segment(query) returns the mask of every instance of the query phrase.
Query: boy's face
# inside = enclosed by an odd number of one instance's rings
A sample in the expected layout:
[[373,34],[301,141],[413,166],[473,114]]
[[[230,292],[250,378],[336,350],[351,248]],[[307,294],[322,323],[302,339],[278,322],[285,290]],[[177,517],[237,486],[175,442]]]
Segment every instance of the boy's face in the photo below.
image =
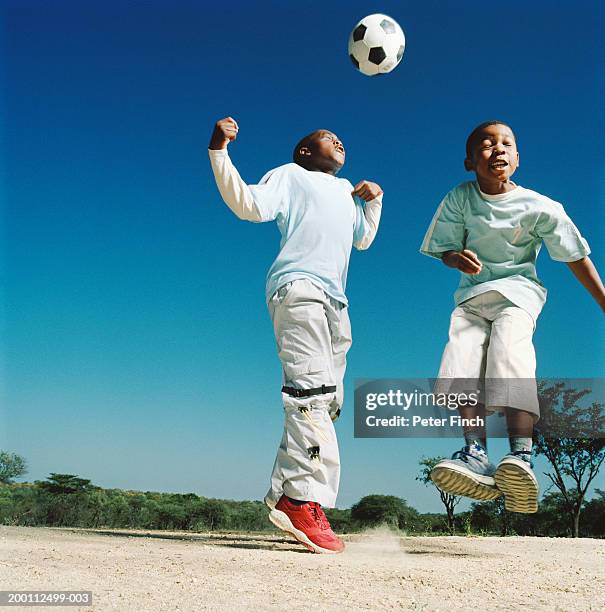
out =
[[489,192],[489,188],[496,189],[503,184],[507,183],[516,170],[519,164],[519,156],[514,135],[509,127],[501,124],[493,124],[482,129],[475,137],[470,147],[470,156],[464,160],[466,170],[475,172],[482,190]]
[[335,134],[326,130],[319,130],[314,132],[307,143],[307,146],[301,147],[300,154],[304,160],[304,164],[307,169],[324,172],[335,175],[343,167],[345,160],[345,150],[342,143]]

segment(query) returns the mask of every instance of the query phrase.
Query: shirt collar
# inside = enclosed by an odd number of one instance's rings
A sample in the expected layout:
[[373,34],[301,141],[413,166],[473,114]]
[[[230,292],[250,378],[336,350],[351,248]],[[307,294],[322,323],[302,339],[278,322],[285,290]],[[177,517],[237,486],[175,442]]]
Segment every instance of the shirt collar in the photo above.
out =
[[481,191],[478,182],[475,182],[475,186],[480,195],[484,200],[491,201],[501,201],[506,200],[512,197],[518,193],[519,186],[511,181],[514,186],[513,190],[500,194],[487,194]]

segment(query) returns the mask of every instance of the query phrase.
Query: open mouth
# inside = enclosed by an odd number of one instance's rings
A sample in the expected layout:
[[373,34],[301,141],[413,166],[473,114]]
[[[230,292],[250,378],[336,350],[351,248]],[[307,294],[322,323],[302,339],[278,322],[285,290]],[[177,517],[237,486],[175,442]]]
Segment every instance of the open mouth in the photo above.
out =
[[490,168],[500,169],[505,167],[509,165],[507,162],[503,160],[498,160],[496,161],[488,163]]

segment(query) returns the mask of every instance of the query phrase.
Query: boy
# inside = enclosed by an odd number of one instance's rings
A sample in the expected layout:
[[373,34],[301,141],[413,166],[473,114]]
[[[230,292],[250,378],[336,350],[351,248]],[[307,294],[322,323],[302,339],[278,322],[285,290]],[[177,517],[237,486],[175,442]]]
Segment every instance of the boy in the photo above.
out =
[[270,520],[279,528],[290,533],[311,551],[319,553],[341,552],[345,545],[332,531],[321,506],[334,507],[338,489],[340,469],[339,454],[333,422],[339,415],[343,400],[343,379],[351,336],[345,292],[347,270],[352,245],[359,249],[367,249],[374,239],[381,215],[382,191],[377,184],[363,180],[354,187],[347,180],[335,177],[345,162],[345,150],[339,139],[328,130],[318,130],[304,137],[295,147],[292,162],[267,173],[258,185],[249,186],[244,183],[228,157],[227,146],[238,134],[238,124],[229,117],[217,122],[209,146],[209,154],[216,182],[224,201],[239,218],[259,222],[276,220],[282,236],[279,253],[267,276],[266,295],[283,371],[282,399],[285,413],[284,433],[278,450],[265,503],[271,509]]
[[[440,461],[430,475],[439,488],[449,493],[484,500],[494,499],[504,494],[506,510],[527,513],[537,512],[538,484],[530,464],[533,427],[539,416],[535,379],[535,356],[532,340],[536,320],[546,299],[546,291],[536,275],[535,262],[543,240],[553,260],[565,262],[602,308],[605,309],[605,290],[596,270],[588,257],[590,249],[559,203],[513,183],[511,179],[519,164],[516,139],[511,128],[501,121],[489,121],[474,128],[466,143],[465,170],[475,172],[476,181],[461,184],[446,195],[432,220],[421,247],[421,253],[441,259],[445,265],[461,270],[461,280],[455,295],[456,307],[452,313],[447,344],[440,365],[438,386],[447,385],[447,379],[486,379],[485,404],[458,407],[462,419],[478,418],[484,425],[464,427],[465,446],[448,460]],[[505,412],[511,451],[495,468],[489,461],[486,450],[485,415],[497,410]]]

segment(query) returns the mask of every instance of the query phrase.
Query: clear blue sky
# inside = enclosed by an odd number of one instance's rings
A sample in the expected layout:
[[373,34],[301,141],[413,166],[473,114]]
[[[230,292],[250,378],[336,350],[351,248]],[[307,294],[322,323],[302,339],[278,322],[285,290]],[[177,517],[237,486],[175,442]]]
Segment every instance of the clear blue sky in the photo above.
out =
[[[1,409],[0,448],[23,454],[30,462],[29,480],[45,478],[50,471],[76,473],[102,486],[182,492],[239,499],[260,499],[265,492],[281,430],[280,369],[263,294],[265,274],[279,248],[277,227],[239,222],[219,200],[205,152],[213,122],[229,113],[238,120],[241,132],[230,152],[244,179],[254,184],[268,169],[287,162],[297,138],[319,126],[334,130],[349,152],[342,174],[354,182],[366,178],[379,182],[386,192],[379,236],[370,251],[352,254],[348,290],[354,338],[346,381],[347,399],[338,427],[344,466],[339,506],[347,506],[370,492],[400,495],[420,510],[440,510],[437,494],[414,481],[421,454],[451,454],[455,441],[354,440],[352,402],[354,378],[434,376],[445,341],[457,273],[417,253],[423,234],[443,194],[469,177],[463,170],[464,139],[477,122],[496,117],[511,123],[517,134],[522,163],[514,180],[562,202],[591,245],[594,261],[605,274],[603,251],[605,47],[605,10],[600,0],[571,2],[512,0],[503,5],[475,1],[369,2],[86,2],[6,0],[0,10],[0,88],[2,153],[1,278],[4,301],[4,395]],[[538,270],[550,293],[535,336],[539,376],[591,377],[605,375],[603,314],[563,264],[553,262],[542,252]],[[345,51],[349,31],[362,16],[379,10],[396,18],[408,36],[403,63],[389,76],[368,79],[354,70]],[[491,448],[496,455],[506,448],[501,440]],[[605,489],[605,473],[596,484]]]

